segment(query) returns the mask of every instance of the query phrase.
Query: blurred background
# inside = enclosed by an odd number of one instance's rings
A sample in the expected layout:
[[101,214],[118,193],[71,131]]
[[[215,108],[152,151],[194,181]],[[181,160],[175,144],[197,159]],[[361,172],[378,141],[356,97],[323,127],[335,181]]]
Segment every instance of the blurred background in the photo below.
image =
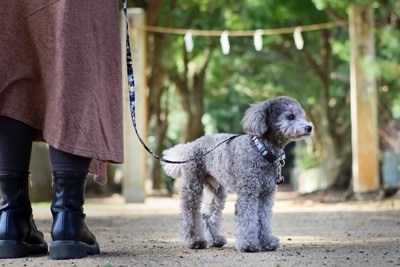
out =
[[[375,155],[379,164],[379,190],[386,195],[394,194],[400,186],[400,2],[395,0],[287,0],[243,0],[237,1],[185,0],[128,0],[128,6],[144,17],[144,25],[130,25],[134,32],[131,38],[134,47],[133,60],[136,81],[142,84],[145,98],[144,113],[139,111],[137,120],[144,122],[146,141],[156,154],[162,154],[163,150],[179,143],[191,141],[203,135],[223,132],[241,133],[241,120],[245,110],[253,103],[282,95],[290,96],[297,99],[305,109],[309,120],[315,125],[314,136],[308,140],[294,143],[286,147],[285,188],[304,194],[314,192],[333,193],[345,199],[353,195],[352,152],[351,95],[349,11],[354,4],[367,4],[373,12],[374,59],[366,58],[360,63],[365,75],[376,82],[377,126],[374,130],[378,137],[379,154]],[[146,154],[145,167],[136,167],[140,173],[139,191],[147,195],[161,195],[170,196],[177,192],[177,184],[162,172],[160,162]],[[43,201],[49,199],[50,171],[45,144],[35,144],[32,160],[33,185],[31,195],[32,201]],[[124,180],[131,179],[123,166],[109,165],[109,182],[105,187],[89,182],[87,194],[97,196],[124,195]],[[145,51],[135,55],[137,38],[144,38]],[[139,71],[136,63],[139,57],[144,57],[144,67]],[[306,30],[306,25],[317,25],[316,29],[311,31]],[[126,154],[139,152],[143,148],[137,147],[135,151],[127,150]],[[136,163],[127,161],[124,165],[131,165],[134,169]],[[327,22],[332,23],[329,27],[317,26]],[[124,26],[122,22],[120,36],[124,36]],[[279,29],[289,29],[284,33],[280,33]],[[267,29],[272,30],[272,34],[265,34]],[[365,120],[373,119],[366,116]]]

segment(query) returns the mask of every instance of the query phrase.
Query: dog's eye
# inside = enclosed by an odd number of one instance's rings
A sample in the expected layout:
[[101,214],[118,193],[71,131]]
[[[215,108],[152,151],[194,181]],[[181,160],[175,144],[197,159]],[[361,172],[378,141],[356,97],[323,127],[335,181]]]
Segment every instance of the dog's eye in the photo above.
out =
[[291,114],[287,116],[287,119],[290,120],[294,120],[295,118],[296,117],[292,114]]

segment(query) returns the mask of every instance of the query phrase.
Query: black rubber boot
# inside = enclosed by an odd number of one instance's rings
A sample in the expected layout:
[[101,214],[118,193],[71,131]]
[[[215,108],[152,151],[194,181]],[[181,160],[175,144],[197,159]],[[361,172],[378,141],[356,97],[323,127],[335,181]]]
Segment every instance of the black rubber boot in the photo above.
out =
[[51,208],[53,219],[53,223],[51,233],[53,241],[49,248],[49,257],[52,259],[67,259],[82,258],[90,255],[99,254],[100,250],[95,237],[90,231],[84,222],[85,216],[83,209],[86,181],[86,174],[66,172],[54,172],[54,177],[55,193]]
[[2,171],[0,174],[0,258],[18,258],[33,255],[47,254],[48,250],[48,245],[44,240],[43,233],[37,230],[35,223],[33,219],[31,204],[28,193],[28,188],[29,172],[8,172]]

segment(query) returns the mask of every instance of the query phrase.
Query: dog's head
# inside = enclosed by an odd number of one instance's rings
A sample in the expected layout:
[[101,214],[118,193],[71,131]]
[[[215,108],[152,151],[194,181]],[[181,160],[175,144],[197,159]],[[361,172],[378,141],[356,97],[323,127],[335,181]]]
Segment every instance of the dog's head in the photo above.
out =
[[311,135],[312,134],[313,126],[310,122],[307,122],[305,112],[298,102],[292,98],[283,96],[274,99],[251,105],[246,112],[242,122],[243,128],[246,133],[260,137],[269,136],[280,139],[286,144],[291,141],[295,141],[303,139]]

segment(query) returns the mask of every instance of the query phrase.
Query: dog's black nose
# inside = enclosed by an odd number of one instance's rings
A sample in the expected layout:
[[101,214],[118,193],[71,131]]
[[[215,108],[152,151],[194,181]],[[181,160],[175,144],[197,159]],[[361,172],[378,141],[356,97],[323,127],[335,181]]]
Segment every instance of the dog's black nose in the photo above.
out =
[[305,130],[310,133],[312,131],[313,127],[309,125],[305,127]]

